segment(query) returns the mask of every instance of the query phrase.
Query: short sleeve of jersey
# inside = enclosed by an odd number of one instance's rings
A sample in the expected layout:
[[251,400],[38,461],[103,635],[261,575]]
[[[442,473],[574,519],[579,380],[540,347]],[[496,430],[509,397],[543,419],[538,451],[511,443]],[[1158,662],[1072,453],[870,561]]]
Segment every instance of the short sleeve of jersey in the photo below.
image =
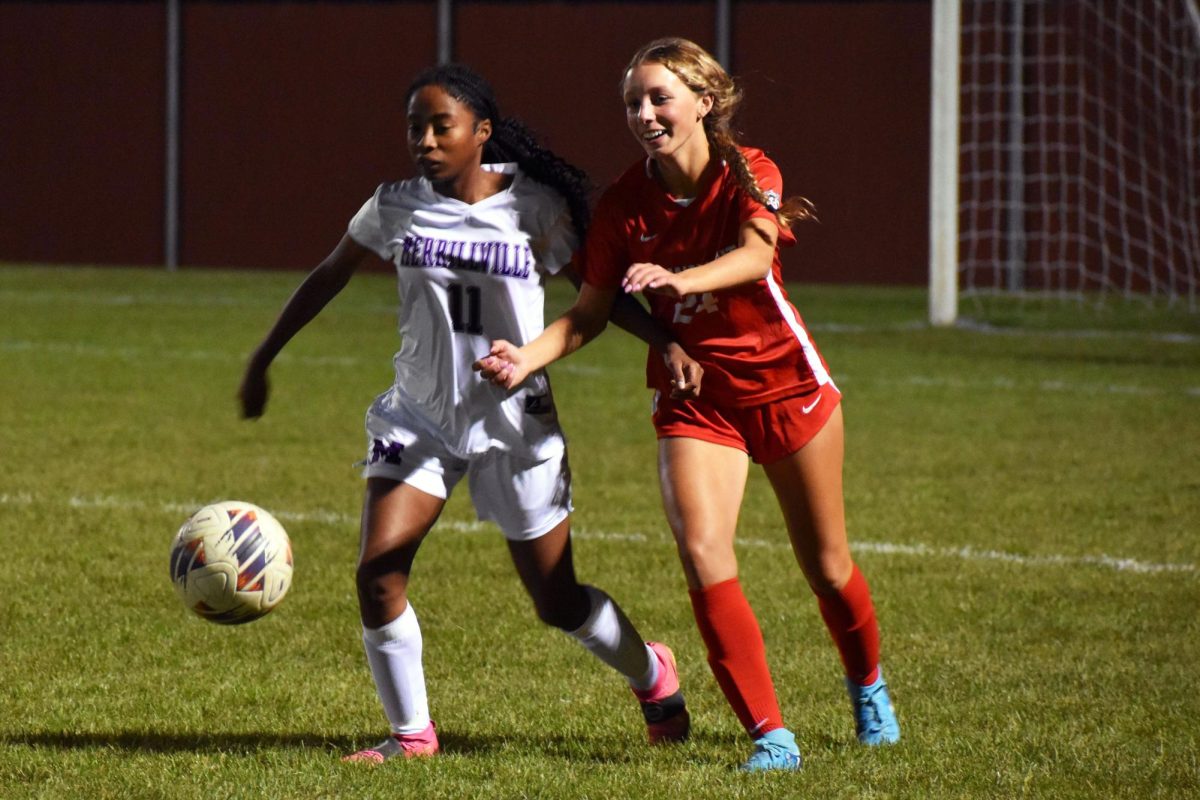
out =
[[389,236],[385,233],[380,212],[380,198],[387,184],[381,184],[371,198],[366,201],[350,222],[347,233],[359,244],[371,250],[385,260],[390,259],[391,255],[388,246]]
[[[782,177],[777,165],[760,150],[745,148],[744,152],[750,169],[762,191],[776,204],[781,203],[784,196]],[[740,203],[739,216],[742,222],[755,218],[762,218],[778,224],[775,213],[745,192],[739,192]],[[785,246],[794,245],[797,241],[789,228],[779,227],[778,244]]]
[[585,282],[597,288],[616,289],[630,264],[624,215],[620,211],[620,205],[615,196],[614,189],[609,189],[601,198],[594,213],[585,245],[582,249],[579,258],[580,274]]
[[555,193],[548,193],[538,215],[539,235],[532,243],[536,258],[543,269],[550,274],[557,274],[570,260],[579,243],[570,212],[564,200]]

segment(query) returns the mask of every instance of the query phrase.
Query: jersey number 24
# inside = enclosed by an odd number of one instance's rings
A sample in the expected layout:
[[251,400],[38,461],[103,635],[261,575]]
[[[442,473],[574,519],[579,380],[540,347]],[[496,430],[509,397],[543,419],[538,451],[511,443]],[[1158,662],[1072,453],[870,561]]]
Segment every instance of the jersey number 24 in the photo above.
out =
[[672,323],[688,324],[698,313],[716,313],[718,308],[716,299],[712,292],[705,292],[701,294],[690,294],[675,305],[675,311]]

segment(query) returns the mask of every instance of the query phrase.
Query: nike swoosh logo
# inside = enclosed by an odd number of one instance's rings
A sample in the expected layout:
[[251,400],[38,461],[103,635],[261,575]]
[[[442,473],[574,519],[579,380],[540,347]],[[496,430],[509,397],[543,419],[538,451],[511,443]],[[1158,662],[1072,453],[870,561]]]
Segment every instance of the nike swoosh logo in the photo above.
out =
[[806,415],[810,413],[821,401],[822,398],[820,396],[810,404],[802,407],[802,413]]
[[655,238],[656,238],[657,234],[652,234],[648,235],[644,234],[639,234],[640,241],[647,242]]

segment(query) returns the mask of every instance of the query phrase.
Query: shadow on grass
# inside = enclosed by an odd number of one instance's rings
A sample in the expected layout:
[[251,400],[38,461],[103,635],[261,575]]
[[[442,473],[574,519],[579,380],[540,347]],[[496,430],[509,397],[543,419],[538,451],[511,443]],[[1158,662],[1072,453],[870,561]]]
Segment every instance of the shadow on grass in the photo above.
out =
[[8,745],[22,745],[70,750],[108,749],[155,753],[198,752],[252,752],[264,749],[318,749],[337,752],[348,751],[355,741],[346,737],[325,738],[314,734],[240,733],[203,734],[140,730],[128,731],[84,733],[58,732],[20,733],[6,732],[0,735],[0,743]]
[[[372,744],[376,740],[357,737],[327,737],[303,733],[287,734],[260,732],[204,734],[140,730],[132,731],[77,733],[64,732],[0,733],[0,744],[66,750],[112,750],[154,754],[193,753],[220,753],[249,754],[281,749],[316,750],[339,756]],[[639,762],[646,758],[648,745],[641,739],[576,736],[550,733],[534,737],[523,736],[483,735],[442,731],[439,736],[443,754],[454,756],[490,756],[505,752],[573,761],[589,761],[599,764]],[[695,731],[685,748],[707,760],[713,750],[728,752],[731,763],[738,762],[749,754],[749,745],[740,738]],[[843,743],[830,740],[814,744],[823,749],[840,749]],[[661,750],[669,751],[673,746],[666,746]]]
[[[733,770],[750,756],[753,745],[744,735],[693,730],[687,743],[649,746],[640,730],[634,739],[623,735],[598,736],[545,733],[535,736],[483,736],[438,732],[443,752],[450,755],[485,756],[508,754],[520,757],[531,756],[570,762],[588,762],[607,765],[620,764],[639,764],[665,756],[670,760],[680,759],[698,764],[725,765]],[[855,742],[830,735],[811,736],[801,747],[827,753],[862,747]]]

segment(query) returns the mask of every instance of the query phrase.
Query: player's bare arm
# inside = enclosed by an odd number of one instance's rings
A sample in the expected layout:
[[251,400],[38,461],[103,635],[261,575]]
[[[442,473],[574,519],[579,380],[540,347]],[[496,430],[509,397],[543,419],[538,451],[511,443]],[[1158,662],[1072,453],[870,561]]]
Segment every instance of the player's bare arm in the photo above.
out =
[[714,291],[757,281],[763,279],[771,269],[779,229],[772,221],[757,217],[744,222],[739,229],[739,245],[731,251],[710,262],[678,272],[672,272],[657,264],[637,263],[630,266],[623,279],[622,286],[627,293],[642,291],[661,293],[678,299],[687,295]]
[[610,318],[613,323],[650,345],[662,358],[672,378],[672,396],[678,399],[699,397],[703,369],[670,334],[653,319],[643,305],[624,292],[615,295],[612,313]]
[[483,377],[507,389],[515,388],[531,374],[553,362],[574,352],[603,331],[609,319],[617,291],[602,289],[584,283],[573,306],[544,329],[540,335],[521,348],[502,339],[494,342],[489,354],[476,362],[474,366]]
[[[703,373],[703,367],[690,356],[665,328],[657,323],[642,304],[625,293],[616,293],[614,297],[613,307],[609,319],[619,327],[645,342],[659,353],[672,377],[672,396],[678,400],[699,397]],[[582,289],[583,281],[573,263],[563,270],[578,291]]]
[[334,249],[305,279],[287,301],[269,332],[250,356],[238,392],[243,418],[259,418],[264,412],[269,390],[267,371],[273,360],[287,343],[323,309],[325,305],[343,289],[355,271],[366,261],[370,251],[345,235]]

